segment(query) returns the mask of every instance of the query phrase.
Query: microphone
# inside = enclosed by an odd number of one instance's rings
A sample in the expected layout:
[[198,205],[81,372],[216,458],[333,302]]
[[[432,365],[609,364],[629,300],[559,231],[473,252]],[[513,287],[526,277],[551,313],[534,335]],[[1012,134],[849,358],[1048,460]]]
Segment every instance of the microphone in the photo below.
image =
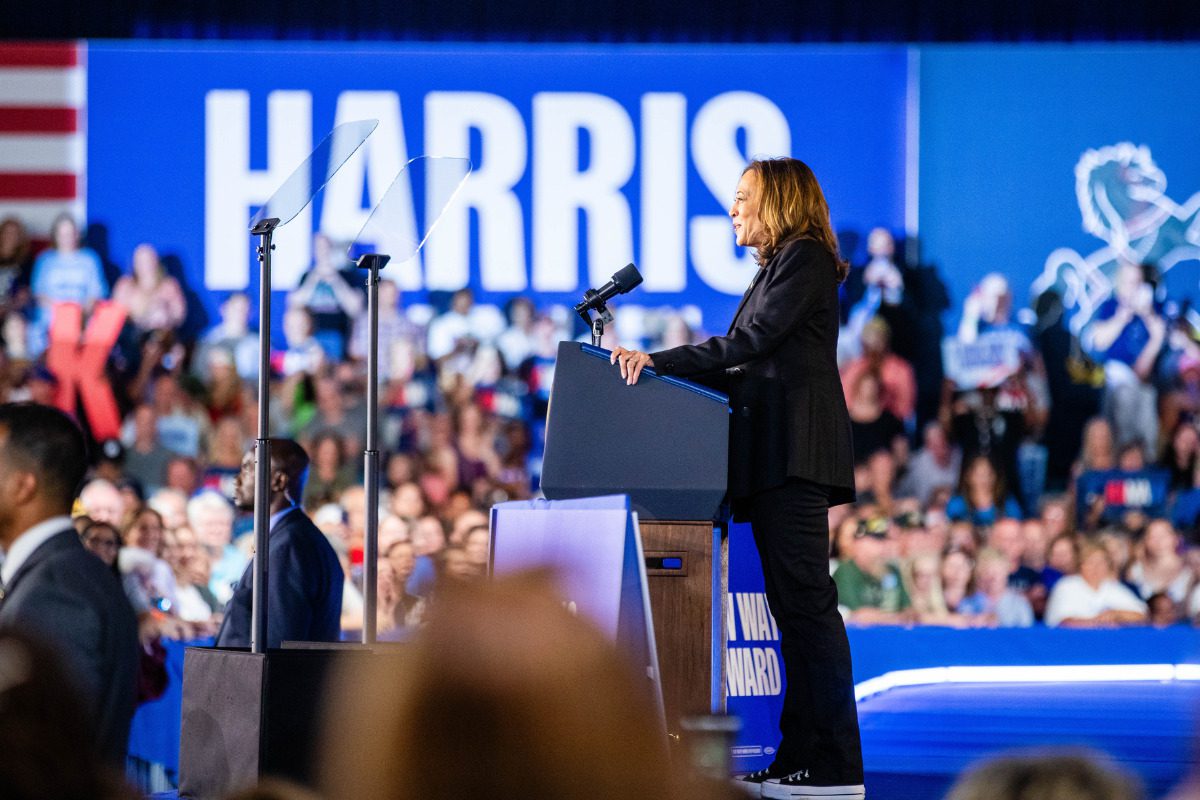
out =
[[627,293],[642,283],[643,279],[635,265],[631,262],[613,275],[611,279],[598,290],[590,289],[585,292],[583,300],[574,307],[575,312],[590,324],[589,311],[594,309],[607,316],[606,302],[614,296]]

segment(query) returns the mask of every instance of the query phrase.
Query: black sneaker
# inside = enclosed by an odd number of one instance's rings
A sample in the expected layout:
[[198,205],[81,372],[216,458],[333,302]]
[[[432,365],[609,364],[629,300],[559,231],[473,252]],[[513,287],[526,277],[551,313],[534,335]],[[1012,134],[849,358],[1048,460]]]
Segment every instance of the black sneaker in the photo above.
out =
[[864,784],[852,785],[825,785],[817,783],[810,779],[808,770],[801,770],[779,778],[769,778],[761,783],[761,797],[773,800],[865,800],[865,788]]
[[755,798],[761,797],[761,789],[764,782],[770,779],[784,777],[779,773],[768,768],[734,777],[732,781],[735,788],[740,792]]

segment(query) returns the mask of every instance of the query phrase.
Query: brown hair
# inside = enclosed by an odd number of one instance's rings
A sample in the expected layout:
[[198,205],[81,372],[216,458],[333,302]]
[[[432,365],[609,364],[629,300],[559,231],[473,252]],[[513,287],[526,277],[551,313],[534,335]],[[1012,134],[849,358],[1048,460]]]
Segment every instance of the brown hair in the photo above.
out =
[[992,759],[973,766],[960,777],[947,796],[949,800],[1021,800],[1035,797],[1044,800],[1136,800],[1144,796],[1136,780],[1101,754],[1082,750],[1050,750],[1021,752]]
[[61,650],[54,649],[48,642],[21,631],[7,628],[0,632],[0,740],[5,744],[0,750],[0,783],[6,800],[45,800],[49,798],[93,798],[97,800],[134,800],[138,795],[125,785],[120,774],[104,763],[97,749],[95,719]]
[[1066,540],[1070,546],[1075,563],[1075,567],[1077,570],[1080,562],[1080,546],[1075,534],[1064,532],[1054,537],[1046,546],[1046,557],[1048,561],[1050,554],[1060,540]]
[[526,575],[458,587],[444,587],[431,608],[428,624],[400,654],[402,665],[382,655],[346,664],[345,671],[333,683],[323,776],[326,796],[375,798],[379,800],[452,800],[482,795],[495,800],[566,800],[672,798],[679,796],[647,679],[590,623],[567,610],[546,576]]
[[757,261],[764,264],[777,253],[781,246],[791,240],[804,238],[815,240],[824,246],[836,262],[838,282],[844,281],[849,271],[849,264],[841,258],[838,243],[831,224],[828,206],[822,189],[810,167],[797,158],[758,159],[751,161],[742,174],[753,171],[759,180],[759,206],[758,213],[764,228],[766,242],[758,248]]
[[16,231],[14,248],[11,252],[0,251],[0,262],[20,265],[30,255],[31,247],[30,238],[26,229],[18,218],[10,216],[0,221],[0,244],[3,244],[3,230],[12,229]]
[[995,479],[992,494],[993,505],[997,515],[997,519],[1004,515],[1004,505],[1008,494],[1003,474],[988,455],[978,454],[965,462],[960,473],[959,494],[966,500],[968,508],[972,511],[976,510],[970,484],[970,476],[976,465],[984,461],[990,468]]

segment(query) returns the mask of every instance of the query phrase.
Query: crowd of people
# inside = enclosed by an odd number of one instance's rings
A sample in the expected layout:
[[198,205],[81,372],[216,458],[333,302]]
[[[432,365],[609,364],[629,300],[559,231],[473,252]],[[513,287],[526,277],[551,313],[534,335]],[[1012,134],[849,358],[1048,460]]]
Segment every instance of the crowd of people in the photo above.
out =
[[[988,275],[962,304],[959,329],[944,337],[940,320],[949,303],[934,270],[907,266],[888,232],[879,228],[868,237],[869,260],[845,283],[839,359],[854,437],[858,502],[830,512],[831,567],[849,623],[971,626],[1177,624],[1200,615],[1200,457],[1200,349],[1185,317],[1167,318],[1152,266],[1126,265],[1114,277],[1112,299],[1074,328],[1051,292],[1019,314],[1004,276]],[[87,546],[119,572],[148,632],[183,637],[212,634],[249,557],[249,518],[235,514],[230,498],[243,456],[257,433],[258,340],[249,297],[235,292],[224,298],[216,324],[196,326],[183,276],[173,276],[150,243],[135,248],[126,274],[118,274],[83,243],[75,221],[61,217],[38,253],[19,220],[0,222],[0,400],[57,401],[61,383],[53,368],[55,310],[74,303],[86,312],[106,303],[124,312],[125,323],[107,359],[106,371],[120,423],[108,436],[83,402],[79,416],[97,441],[97,461],[77,503],[78,527]],[[556,343],[579,334],[565,308],[541,309],[518,295],[503,309],[475,303],[469,289],[447,295],[444,309],[404,302],[394,282],[380,285],[381,470],[379,631],[400,638],[420,624],[428,599],[440,580],[470,580],[485,573],[488,553],[487,508],[496,502],[535,494]],[[317,234],[314,264],[287,298],[282,341],[271,355],[271,434],[294,437],[313,462],[301,504],[334,546],[345,572],[342,630],[362,628],[366,342],[363,284],[326,236]],[[698,321],[681,314],[640,315],[637,344],[653,350],[699,339]]]
[[[0,400],[56,403],[62,383],[51,367],[53,309],[71,303],[87,312],[106,302],[120,308],[126,322],[106,361],[107,384],[120,411],[119,429],[104,437],[83,398],[78,419],[91,428],[98,460],[76,503],[76,523],[85,544],[120,574],[147,635],[211,636],[250,557],[249,518],[236,514],[231,498],[244,453],[257,434],[258,339],[247,295],[231,294],[220,306],[220,320],[197,335],[188,335],[184,283],[168,273],[150,243],[135,248],[129,273],[110,281],[101,258],[83,244],[74,221],[64,216],[55,223],[47,246],[37,253],[19,220],[0,222],[0,268],[4,345],[0,359]],[[380,286],[382,433],[386,445],[380,506],[379,633],[400,638],[420,623],[426,601],[439,580],[467,581],[484,574],[488,549],[486,508],[497,500],[530,497],[536,482],[534,452],[539,405],[543,417],[555,347],[564,321],[535,314],[532,304],[520,297],[510,304],[507,323],[498,309],[474,305],[469,291],[454,293],[444,314],[429,317],[402,307],[395,284],[385,279]],[[312,457],[302,505],[334,546],[345,572],[342,630],[361,630],[365,502],[361,454],[366,424],[364,297],[362,280],[338,262],[330,240],[316,236],[314,264],[287,299],[282,347],[272,354],[271,433],[296,438]]]
[[[1186,299],[1167,297],[1153,265],[1124,264],[1113,275],[1112,295],[1088,320],[1068,317],[1059,294],[1048,290],[1028,309],[1016,311],[1008,281],[998,273],[986,275],[962,304],[960,325],[932,355],[913,340],[917,316],[933,312],[905,277],[921,272],[894,264],[892,241],[885,231],[875,231],[869,244],[871,260],[850,283],[841,355],[843,381],[854,434],[859,503],[831,511],[832,569],[846,619],[853,624],[927,624],[971,627],[1171,625],[1196,621],[1200,608],[1200,471],[1197,425],[1200,348]],[[925,384],[938,390],[936,401],[922,406]],[[888,331],[904,333],[892,346]]]
[[[950,303],[933,268],[908,266],[887,230],[868,237],[869,261],[853,270],[843,289],[839,365],[853,432],[857,501],[829,511],[830,567],[847,624],[973,627],[1200,625],[1200,352],[1195,329],[1160,288],[1152,265],[1123,265],[1114,276],[1112,296],[1089,320],[1072,320],[1053,291],[1018,312],[1006,278],[988,274],[957,311],[962,322],[947,336],[940,322]],[[193,290],[148,242],[134,249],[127,274],[87,247],[74,220],[62,217],[40,250],[15,218],[0,223],[0,402],[25,401],[71,408],[92,439],[94,463],[73,505],[80,542],[116,575],[135,613],[144,653],[139,669],[139,698],[155,697],[159,637],[188,640],[216,636],[252,555],[251,523],[238,481],[257,431],[259,349],[250,297],[228,293],[213,324],[200,322]],[[412,304],[386,279],[380,284],[380,373],[382,465],[376,626],[381,639],[409,639],[454,602],[448,599],[486,574],[489,549],[488,508],[498,501],[535,497],[557,343],[583,334],[566,308],[541,308],[520,295],[501,308],[476,303],[468,289]],[[294,498],[333,547],[342,571],[340,629],[349,638],[362,628],[366,499],[363,483],[367,339],[362,278],[341,261],[333,242],[318,233],[313,265],[286,298],[282,340],[270,355],[271,434],[296,440],[311,459],[302,495]],[[648,313],[609,328],[607,346],[634,339],[640,348],[664,349],[704,338],[695,311]],[[109,344],[97,384],[64,375],[78,349],[79,330],[102,311],[122,322],[111,335],[84,333]]]
[[[671,750],[653,710],[649,684],[592,624],[567,610],[540,576],[524,575],[487,583],[460,585],[438,604],[402,663],[395,654],[343,662],[326,688],[329,715],[326,729],[313,748],[315,787],[272,775],[226,795],[230,800],[309,800],[342,797],[448,800],[473,793],[503,800],[559,798],[732,800],[744,796],[724,779],[727,766],[712,734],[691,734]],[[7,745],[0,753],[0,781],[12,800],[133,800],[141,796],[85,743],[89,738],[87,700],[77,692],[56,651],[29,635],[9,629],[0,632],[0,656],[6,668],[0,719]],[[1147,796],[1137,776],[1097,751],[1043,749],[1002,754],[973,764],[960,775],[947,796],[951,800],[1027,800],[1031,798],[1071,798],[1075,800],[1141,800]],[[1170,795],[1181,800],[1198,796],[1194,775]]]

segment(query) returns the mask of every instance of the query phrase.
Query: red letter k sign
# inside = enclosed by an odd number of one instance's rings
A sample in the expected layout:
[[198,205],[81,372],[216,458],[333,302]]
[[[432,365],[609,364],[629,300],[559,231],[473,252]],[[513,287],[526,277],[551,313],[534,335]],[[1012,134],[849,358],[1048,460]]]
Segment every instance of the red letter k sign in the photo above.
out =
[[126,310],[115,302],[101,301],[96,303],[87,327],[83,331],[81,306],[71,303],[60,303],[53,306],[46,363],[59,381],[56,403],[63,411],[75,414],[77,393],[81,399],[92,435],[98,441],[119,437],[121,420],[113,393],[104,371],[107,359],[118,338],[126,318]]

